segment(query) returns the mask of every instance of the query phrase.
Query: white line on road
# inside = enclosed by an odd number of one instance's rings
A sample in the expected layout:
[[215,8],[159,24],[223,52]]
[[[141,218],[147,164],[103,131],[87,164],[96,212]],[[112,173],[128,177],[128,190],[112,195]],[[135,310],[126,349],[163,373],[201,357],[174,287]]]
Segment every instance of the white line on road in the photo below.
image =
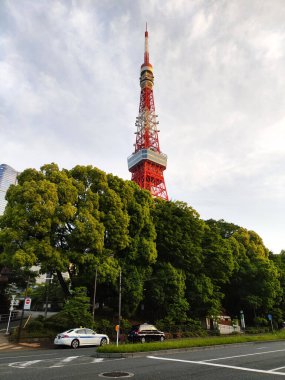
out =
[[212,361],[223,360],[235,358],[251,356],[260,355],[268,354],[269,353],[284,352],[285,350],[285,349],[281,349],[283,350],[278,350],[266,351],[254,353],[238,355],[233,356],[223,357],[211,359],[207,359],[202,362],[208,362]]
[[65,365],[65,363],[71,362],[71,361],[76,359],[80,356],[70,356],[72,357],[67,357],[59,361],[58,363],[51,366],[49,368],[61,367]]
[[95,360],[94,358],[92,362],[91,360],[91,363],[98,363],[104,361],[104,359],[102,358],[95,358]]
[[199,365],[203,365],[216,367],[232,369],[250,372],[261,373],[272,375],[276,375],[285,376],[285,373],[268,371],[242,367],[232,366],[220,364],[212,363],[201,361],[192,361],[179,359],[175,359],[159,357],[151,356],[147,356],[147,358],[159,360],[172,361]]
[[283,367],[274,368],[276,369],[271,369],[270,372],[277,371],[285,368],[285,366],[281,366]]
[[7,364],[11,367],[21,368],[25,368],[32,365],[42,361],[43,360],[35,360],[31,361],[23,362],[18,362]]

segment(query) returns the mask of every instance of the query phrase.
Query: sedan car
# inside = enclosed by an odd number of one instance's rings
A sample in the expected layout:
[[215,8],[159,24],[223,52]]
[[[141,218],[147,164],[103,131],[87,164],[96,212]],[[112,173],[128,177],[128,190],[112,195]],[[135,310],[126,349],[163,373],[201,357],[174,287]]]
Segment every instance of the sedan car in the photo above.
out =
[[164,332],[158,330],[154,325],[149,325],[151,324],[143,323],[145,324],[136,325],[132,326],[132,328],[128,335],[128,340],[132,342],[139,342],[143,343],[151,341],[163,341],[165,340],[165,336]]
[[89,345],[100,346],[107,344],[109,344],[109,339],[107,335],[102,334],[98,334],[94,331],[90,329],[86,328],[74,328],[61,333],[56,336],[54,340],[54,344],[58,346],[69,346],[75,349],[81,346],[85,346]]

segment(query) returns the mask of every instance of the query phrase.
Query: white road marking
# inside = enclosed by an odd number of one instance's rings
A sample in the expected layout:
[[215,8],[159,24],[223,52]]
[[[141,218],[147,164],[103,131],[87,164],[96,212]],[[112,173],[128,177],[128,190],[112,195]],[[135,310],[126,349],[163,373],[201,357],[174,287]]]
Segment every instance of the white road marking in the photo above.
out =
[[260,355],[268,354],[269,353],[284,352],[285,350],[285,349],[281,349],[283,350],[278,350],[266,351],[254,353],[248,354],[237,355],[233,356],[223,357],[211,359],[207,359],[202,362],[208,362],[212,361],[223,360],[235,358],[251,356]]
[[212,366],[216,367],[233,369],[250,372],[261,373],[272,375],[276,375],[285,376],[285,373],[279,372],[274,372],[270,371],[247,368],[242,367],[225,365],[221,364],[212,363],[201,361],[192,361],[179,359],[175,359],[159,357],[151,356],[147,356],[148,358],[158,360],[172,361],[200,365]]
[[[57,368],[67,366],[67,365],[72,366],[76,365],[76,366],[89,364],[93,364],[100,363],[106,360],[105,358],[90,358],[90,356],[82,355],[78,355],[80,356],[75,356],[60,358],[61,357],[29,361],[16,362],[4,364],[0,364],[1,367],[6,365],[10,367],[19,368],[26,368],[32,366],[44,368]],[[112,361],[125,360],[125,358],[117,358],[113,359],[107,359],[108,361]],[[84,359],[78,361],[75,359]]]
[[73,360],[78,358],[79,357],[81,356],[70,356],[72,357],[67,357],[59,361],[58,363],[51,366],[49,368],[61,367],[65,365],[65,363],[71,362]]
[[277,371],[285,368],[285,366],[281,367],[280,367],[273,369],[271,369],[270,372]]
[[95,360],[94,358],[92,362],[91,360],[91,363],[98,363],[104,361],[104,359],[102,358],[95,358]]
[[25,368],[32,365],[42,361],[43,360],[35,360],[33,361],[21,362],[17,362],[8,364],[8,366],[12,367],[21,368]]

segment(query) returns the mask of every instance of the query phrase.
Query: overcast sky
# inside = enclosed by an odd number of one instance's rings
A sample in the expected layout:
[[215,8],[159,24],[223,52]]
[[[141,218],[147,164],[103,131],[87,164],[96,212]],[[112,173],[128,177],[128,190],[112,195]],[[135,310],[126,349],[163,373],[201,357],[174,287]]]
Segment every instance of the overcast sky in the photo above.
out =
[[148,21],[150,57],[155,76],[154,97],[160,124],[160,144],[162,151],[168,155],[168,166],[165,172],[165,180],[170,199],[184,201],[198,211],[203,219],[223,219],[254,231],[261,236],[266,246],[276,254],[285,248],[285,14],[285,0],[48,0],[0,0],[0,164],[5,163],[20,171],[30,167],[38,169],[44,164],[54,162],[61,168],[70,169],[76,165],[92,165],[126,179],[131,179],[127,167],[127,157],[132,153],[135,140],[135,119],[138,114],[140,90],[139,82],[140,66],[143,62],[145,22]]

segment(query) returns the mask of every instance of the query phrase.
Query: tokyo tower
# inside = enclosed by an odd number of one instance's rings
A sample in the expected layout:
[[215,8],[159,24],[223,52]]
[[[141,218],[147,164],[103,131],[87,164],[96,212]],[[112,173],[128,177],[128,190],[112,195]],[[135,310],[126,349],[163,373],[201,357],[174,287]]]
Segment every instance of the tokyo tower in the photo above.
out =
[[145,44],[144,61],[141,66],[140,83],[141,90],[140,99],[139,113],[135,124],[137,128],[136,135],[135,150],[133,154],[128,157],[128,168],[132,175],[132,181],[136,182],[141,188],[149,190],[153,197],[169,200],[165,184],[163,173],[167,165],[167,156],[160,151],[157,126],[158,124],[154,101],[153,90],[154,79],[153,72],[153,68],[149,61],[148,32],[146,27],[145,36]]

